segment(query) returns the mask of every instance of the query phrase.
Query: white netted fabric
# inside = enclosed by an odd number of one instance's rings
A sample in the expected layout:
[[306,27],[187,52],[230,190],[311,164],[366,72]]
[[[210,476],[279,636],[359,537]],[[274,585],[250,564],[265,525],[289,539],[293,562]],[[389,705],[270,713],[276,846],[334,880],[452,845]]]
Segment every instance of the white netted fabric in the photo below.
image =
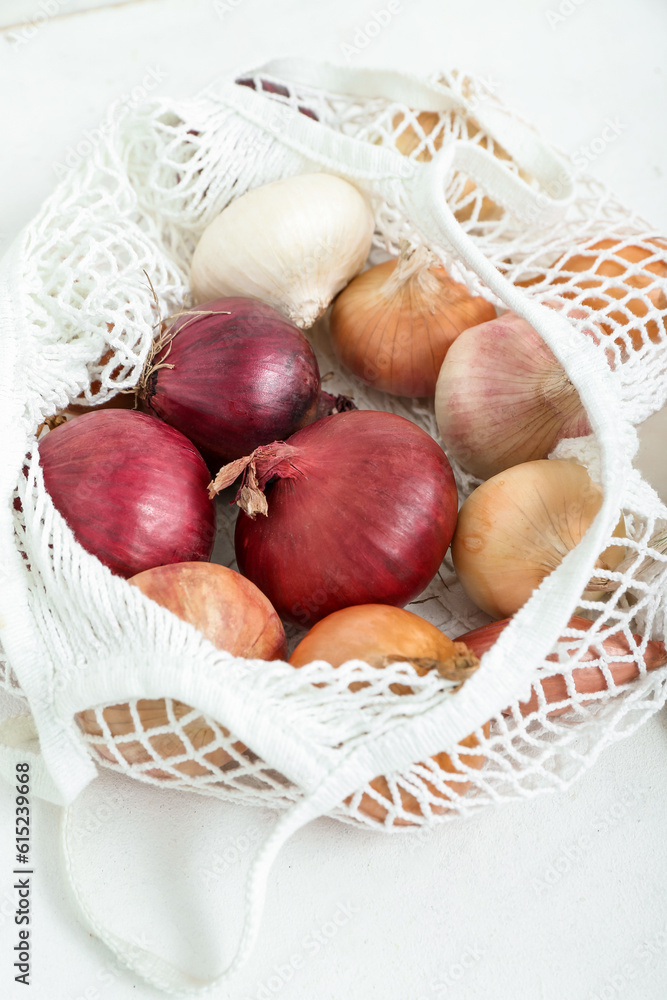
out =
[[[283,840],[307,820],[323,813],[386,832],[405,831],[470,814],[488,806],[567,786],[591,766],[603,748],[632,732],[664,704],[667,693],[664,641],[667,600],[667,509],[631,465],[638,444],[634,428],[667,399],[667,244],[592,178],[573,174],[570,163],[473,80],[455,72],[427,81],[396,74],[287,62],[271,64],[235,83],[223,81],[193,101],[156,100],[130,115],[122,108],[87,159],[69,173],[5,256],[0,273],[0,424],[4,447],[0,479],[0,590],[3,616],[0,683],[26,697],[39,738],[44,794],[63,805],[73,801],[101,764],[151,784],[287,810],[254,864],[245,932],[227,976],[249,955],[268,867]],[[564,367],[587,409],[592,436],[561,442],[555,454],[584,463],[603,490],[603,507],[582,541],[530,598],[460,690],[434,672],[419,676],[405,663],[379,670],[357,660],[335,669],[319,661],[297,671],[286,663],[234,659],[110,572],[79,546],[45,491],[35,443],[41,423],[74,402],[96,404],[138,383],[158,321],[188,304],[188,268],[199,234],[231,200],[260,185],[297,173],[330,171],[353,182],[368,198],[377,223],[370,263],[395,255],[404,239],[429,245],[458,279],[502,309],[511,308],[535,327]],[[437,438],[432,401],[390,398],[341,371],[330,348],[325,318],[310,334],[329,391],[351,394],[360,408],[389,409],[415,421]],[[429,588],[410,607],[454,638],[490,620],[467,599],[447,558]],[[78,897],[89,925],[144,977],[171,993],[194,987],[185,976],[152,958],[131,956]],[[599,555],[610,543],[622,510],[625,558],[615,570],[595,571],[599,600],[581,598]],[[233,566],[233,508],[219,500],[215,560]],[[605,680],[593,691],[581,689],[577,672],[584,665]],[[593,622],[588,632],[567,626],[575,610]],[[477,483],[455,468],[461,500]],[[637,665],[620,685],[611,665]],[[6,770],[18,749],[5,730]]]

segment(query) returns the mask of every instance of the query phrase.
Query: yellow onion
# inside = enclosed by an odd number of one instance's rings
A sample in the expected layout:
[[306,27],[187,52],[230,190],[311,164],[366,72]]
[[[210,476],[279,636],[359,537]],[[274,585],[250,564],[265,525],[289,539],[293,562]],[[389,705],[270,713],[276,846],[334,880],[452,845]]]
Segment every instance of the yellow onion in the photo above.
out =
[[[316,624],[295,649],[289,661],[294,667],[301,667],[315,660],[324,660],[336,668],[350,659],[361,659],[380,670],[393,662],[408,662],[421,677],[432,668],[448,679],[463,683],[478,667],[479,661],[463,643],[453,642],[435,626],[410,611],[385,605],[370,604],[345,608],[331,614]],[[441,800],[442,804],[430,802],[430,810],[436,814],[445,813],[451,806],[451,801],[465,794],[471,783],[462,778],[463,773],[448,753],[438,753],[428,760],[421,778],[429,797]],[[475,733],[459,741],[457,759],[467,767],[480,769],[484,761],[483,755],[464,752],[480,745]],[[377,822],[384,823],[389,809],[371,795],[364,791],[357,806],[359,811]],[[400,805],[405,812],[418,817],[426,815],[418,798],[400,785]],[[371,789],[391,804],[392,794],[386,776],[378,776],[369,782]],[[400,695],[412,693],[410,686],[394,683],[389,686],[393,692]],[[393,826],[414,825],[410,820],[396,817]],[[366,682],[352,682],[350,691],[367,686]],[[437,774],[437,769],[448,775],[459,776],[448,780]],[[482,728],[488,737],[489,723]],[[353,795],[344,801],[350,805]]]
[[579,396],[564,370],[538,334],[528,323],[511,311],[497,318],[465,330],[449,348],[438,378],[435,399],[435,416],[446,453],[465,469],[482,480],[520,463],[547,457],[561,438],[588,435],[591,429]]
[[[270,660],[283,658],[286,654],[284,629],[275,611],[268,600],[253,583],[232,570],[217,564],[185,562],[162,566],[139,573],[129,581],[147,596],[196,628],[214,645],[231,653],[235,656]],[[167,759],[189,753],[189,748],[175,731],[151,736],[149,731],[172,723],[167,712],[169,703],[177,721],[194,711],[188,704],[161,699],[141,699],[137,703],[140,732],[144,732],[152,750],[151,755],[138,739],[115,741],[115,751],[130,764],[146,764],[157,758]],[[187,776],[210,775],[216,769],[239,766],[234,758],[221,746],[204,755],[209,767],[192,758],[173,764],[173,769]],[[110,705],[100,710],[112,738],[125,737],[137,731],[129,703]],[[183,726],[182,730],[194,748],[200,750],[213,741],[216,734],[199,714]],[[106,738],[96,709],[79,712],[76,720],[84,732],[100,739]],[[117,763],[117,755],[104,744],[94,743],[94,748],[102,758]],[[159,768],[142,771],[152,777],[173,780],[174,774]],[[232,745],[239,754],[247,751],[239,741]],[[226,737],[229,733],[220,727]]]
[[354,279],[335,300],[331,315],[330,330],[333,346],[340,361],[359,378],[378,389],[401,396],[416,397],[433,395],[440,368],[450,346],[464,329],[495,317],[495,309],[485,298],[471,295],[463,285],[453,280],[431,252],[423,247],[405,249],[398,260],[391,260],[371,268]]
[[[395,115],[392,121],[392,128],[395,134],[394,145],[402,154],[419,162],[429,162],[440,149],[447,131],[443,126],[443,114],[435,112],[423,111],[418,113],[401,128],[405,118],[402,114]],[[448,192],[454,214],[459,222],[486,222],[501,219],[504,209],[488,195],[483,195],[473,180],[461,172],[457,172]],[[476,141],[480,148],[486,149],[498,159],[506,162],[512,159],[503,147],[489,139],[470,119],[466,123],[467,134],[463,137]],[[528,183],[531,179],[527,172],[519,168],[518,175]]]
[[[454,567],[464,590],[480,608],[497,619],[511,616],[525,603],[544,578],[558,566],[567,553],[577,545],[592,522],[602,503],[602,490],[590,478],[586,470],[576,463],[560,460],[538,460],[514,466],[486,481],[471,494],[461,507],[451,550]],[[585,600],[598,600],[615,585],[604,574],[618,567],[625,554],[624,545],[617,543],[609,546],[598,559],[596,568],[601,574],[593,577],[583,595]],[[613,534],[621,535],[625,529],[622,518]]]
[[[600,240],[569,255],[563,255],[554,265],[555,273],[543,274],[516,283],[524,287],[537,286],[553,289],[560,299],[573,300],[594,314],[596,328],[608,336],[613,336],[622,358],[628,356],[628,341],[634,351],[638,351],[647,343],[658,343],[664,339],[667,328],[667,243],[658,239],[639,240],[614,236]],[[647,316],[651,306],[662,313],[660,320]]]

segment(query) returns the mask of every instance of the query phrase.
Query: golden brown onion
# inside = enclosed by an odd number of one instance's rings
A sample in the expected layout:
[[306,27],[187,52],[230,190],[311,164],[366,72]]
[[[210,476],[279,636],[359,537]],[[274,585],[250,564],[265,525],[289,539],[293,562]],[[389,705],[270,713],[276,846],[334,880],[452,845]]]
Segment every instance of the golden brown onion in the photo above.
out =
[[[441,675],[462,682],[477,669],[479,662],[463,644],[453,642],[435,626],[409,611],[384,605],[371,604],[346,608],[330,615],[316,624],[296,648],[289,661],[294,667],[301,667],[315,660],[325,660],[335,668],[351,659],[361,659],[380,670],[395,660],[409,662],[420,676],[435,668]],[[465,794],[471,783],[460,778],[448,781],[442,778],[443,787],[423,775],[422,780],[431,797],[442,800],[442,804],[430,803],[431,812],[439,815],[451,808],[451,800]],[[365,791],[358,805],[360,812],[379,822],[384,822],[389,809]],[[477,737],[472,734],[460,741],[457,752],[462,763],[471,768],[480,769],[484,761],[484,755],[464,753],[460,749],[472,749],[479,745]],[[434,765],[446,774],[459,775],[463,773],[447,753],[439,753],[430,758],[428,766],[431,771]],[[402,786],[400,792],[401,805],[404,811],[417,817],[424,815],[421,802]],[[392,802],[392,796],[387,779],[379,775],[368,783],[380,797]],[[391,684],[391,690],[398,694],[410,694],[412,689],[408,685]],[[397,818],[393,821],[396,826],[414,825],[410,820]],[[365,682],[355,682],[349,687],[353,691],[365,686]],[[487,723],[483,730],[487,736],[490,727]]]
[[485,298],[471,295],[463,285],[452,280],[446,271],[425,247],[405,249],[399,259],[379,264],[356,277],[336,299],[331,314],[330,330],[333,346],[340,361],[360,379],[380,390],[408,397],[433,396],[441,365],[449,348],[463,330],[495,317],[496,310]]
[[[286,654],[284,630],[279,618],[267,598],[249,581],[233,570],[216,564],[185,562],[158,567],[138,574],[129,581],[147,596],[199,630],[214,645],[240,657],[271,660],[283,658]],[[141,729],[145,731],[154,754],[163,759],[188,753],[189,749],[175,731],[151,736],[149,730],[170,724],[166,699],[138,700],[137,708]],[[112,737],[126,736],[137,731],[129,703],[106,706],[102,713]],[[223,748],[219,747],[204,756],[211,769],[190,758],[174,765],[176,770],[191,776],[212,773],[211,768],[223,768],[235,760]],[[194,748],[200,750],[215,739],[214,731],[200,714],[184,725],[183,730]],[[149,763],[153,758],[138,740],[116,742],[116,751],[130,764]],[[84,732],[100,738],[104,736],[95,709],[78,712],[77,719]],[[173,714],[178,721],[193,711],[191,707],[179,701],[172,701]],[[95,748],[101,757],[116,763],[117,758],[113,751],[96,743]],[[144,772],[153,777],[168,779],[174,776],[159,768]],[[233,748],[240,753],[246,752],[245,746],[238,741]]]
[[[657,343],[664,339],[667,328],[667,298],[665,282],[667,275],[667,243],[658,239],[646,239],[643,245],[615,236],[597,241],[580,252],[562,256],[554,265],[558,273],[549,275],[548,284],[561,299],[573,300],[595,313],[596,326],[608,336],[614,336],[614,341],[621,349],[622,356],[627,356],[626,337],[636,352],[646,343]],[[524,287],[540,285],[546,280],[544,274],[516,283]],[[646,299],[663,314],[660,321],[646,316],[649,309]]]

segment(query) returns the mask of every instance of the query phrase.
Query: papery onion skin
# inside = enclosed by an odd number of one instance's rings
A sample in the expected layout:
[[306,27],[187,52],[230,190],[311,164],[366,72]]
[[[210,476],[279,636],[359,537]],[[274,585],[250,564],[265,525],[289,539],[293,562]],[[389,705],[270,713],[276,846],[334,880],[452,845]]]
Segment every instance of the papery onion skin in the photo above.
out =
[[496,309],[481,296],[472,296],[462,284],[455,282],[441,266],[423,266],[426,287],[422,287],[419,271],[391,292],[384,286],[396,274],[397,260],[391,260],[371,268],[354,279],[335,300],[331,313],[330,334],[337,357],[353,374],[376,389],[407,397],[433,396],[442,363],[449,349],[462,330],[495,317]]
[[[239,657],[271,660],[284,658],[286,651],[284,628],[271,604],[251,582],[233,570],[216,564],[185,562],[146,570],[128,581],[150,598],[196,628],[215,646]],[[129,705],[125,703],[104,707],[103,714],[112,737],[124,736],[136,731]],[[166,699],[139,700],[137,708],[143,728],[148,730],[170,724]],[[188,749],[176,732],[150,737],[150,744],[156,755],[164,759],[185,754]],[[200,718],[196,718],[183,727],[195,749],[201,749],[214,739],[214,731]],[[148,763],[151,758],[139,740],[114,744],[117,751],[128,764]],[[94,710],[87,710],[77,714],[77,721],[84,732],[102,738],[103,733]],[[212,773],[210,769],[192,758],[173,765],[175,770],[190,776]],[[235,760],[221,746],[203,756],[213,768],[221,768]],[[177,720],[192,712],[191,707],[179,701],[172,701],[172,710]],[[116,763],[116,755],[107,747],[95,743],[95,750],[105,759]],[[143,773],[162,779],[175,778],[168,771],[152,768]],[[240,754],[247,748],[237,741],[233,748]]]
[[237,657],[268,660],[281,659],[286,655],[285,633],[280,619],[269,601],[250,580],[230,568],[213,563],[184,562],[147,570],[133,577],[129,582],[140,589],[145,595],[197,629],[215,646]]
[[577,391],[544,341],[527,322],[511,311],[497,318],[463,331],[449,349],[439,374],[435,397],[435,410],[438,427],[446,452],[466,470],[481,479],[486,479],[514,465],[537,459],[545,459],[562,438],[583,436],[591,433],[590,425]]
[[216,509],[207,496],[208,469],[196,448],[183,434],[149,415],[123,410],[102,410],[71,419],[40,439],[39,450],[45,486],[53,502],[71,528],[78,542],[114,573],[126,577],[158,565],[187,561],[209,561],[215,543]]
[[[557,567],[565,556],[582,538],[602,505],[602,492],[582,466],[564,460],[538,460],[517,465],[489,479],[475,490],[462,505],[452,546],[452,558],[458,578],[467,594],[480,608],[493,617],[502,618],[512,615],[525,603],[544,578]],[[610,544],[595,565],[600,569],[613,569],[624,557],[623,545]]]
[[[595,645],[602,645],[609,660],[607,667],[617,687],[626,686],[641,675],[636,659],[614,661],[614,657],[623,657],[636,655],[622,630],[594,640]],[[561,705],[570,699],[565,675],[558,673],[545,675],[540,671],[539,682],[543,698],[547,705],[556,704],[561,706],[546,710],[548,716],[558,716],[572,710],[572,705]],[[512,619],[508,618],[465,633],[456,640],[465,643],[480,657],[492,647]],[[572,669],[572,679],[577,694],[592,694],[608,690],[607,678],[599,666],[585,666]],[[667,664],[667,655],[664,642],[649,639],[642,656],[647,670],[657,669]],[[534,685],[529,700],[518,704],[524,718],[540,710],[540,698]],[[590,620],[579,616],[571,616],[567,626],[569,630],[586,632],[594,625]],[[600,659],[594,645],[578,658],[578,663]],[[562,636],[558,643],[565,643],[574,650],[579,647],[582,639]],[[548,662],[559,663],[557,653],[547,656]],[[639,648],[643,639],[636,634],[634,640]],[[591,701],[582,701],[581,705],[587,705]]]
[[[427,672],[417,661],[431,660],[442,663],[461,655],[457,645],[435,626],[411,612],[390,606],[369,604],[340,610],[319,621],[301,641],[288,661],[297,668],[316,660],[324,660],[336,668],[349,659],[360,659],[380,669],[386,665],[388,659],[405,658],[421,676]],[[461,778],[443,780],[444,788],[428,780],[428,774],[424,773],[421,778],[432,797],[443,800],[443,804],[430,803],[433,814],[441,814],[451,809],[451,801],[465,794],[471,783]],[[378,823],[385,822],[389,809],[365,791],[360,797],[357,807],[360,812]],[[484,762],[484,755],[464,752],[480,745],[474,733],[459,742],[457,753],[464,766],[480,769]],[[425,816],[424,810],[418,798],[401,786],[399,791],[402,809],[415,817]],[[463,775],[450,755],[443,752],[430,757],[428,767],[435,765],[446,774]],[[379,776],[368,782],[379,796],[391,802],[392,796],[386,776]],[[410,695],[410,686],[391,684],[393,693]],[[409,819],[395,817],[393,826],[410,826],[415,824]],[[352,682],[350,691],[367,686],[362,682]],[[490,727],[488,723],[482,728],[488,738]],[[350,795],[344,802],[349,805],[355,797]]]
[[[452,640],[431,623],[408,610],[384,604],[367,604],[344,608],[329,615],[315,624],[294,650],[289,660],[292,666],[301,667],[315,660],[324,660],[336,668],[350,659],[360,659],[380,669],[387,663],[387,658],[395,660],[405,655],[406,663],[416,659],[445,662],[456,657],[458,652]],[[427,672],[422,666],[412,663],[413,668],[421,675]]]
[[282,618],[308,625],[345,606],[367,603],[405,605],[415,598],[433,578],[448,548],[456,521],[457,493],[449,462],[439,445],[421,428],[400,416],[378,411],[352,411],[325,418],[294,434],[286,444],[297,451],[288,461],[296,479],[278,479],[267,489],[268,515],[252,519],[241,512],[237,522],[235,544],[239,568],[267,595]]
[[156,368],[148,378],[144,399],[144,408],[187,435],[201,451],[209,465],[217,467],[224,461],[241,457],[260,445],[291,434],[316,416],[320,391],[320,375],[314,352],[304,334],[274,308],[256,300],[242,297],[231,297],[210,301],[182,315],[174,324],[168,346],[155,358]]
[[[664,340],[667,329],[667,295],[665,289],[667,274],[667,243],[661,239],[646,239],[644,246],[633,243],[631,238],[612,236],[583,247],[577,252],[561,256],[554,265],[558,273],[549,275],[547,284],[544,274],[516,283],[524,287],[547,287],[564,300],[577,300],[577,304],[590,310],[597,329],[614,338],[624,360],[628,357],[627,340],[634,351],[639,351],[648,343],[658,343]],[[645,298],[662,314],[661,319],[645,318],[648,311]],[[605,250],[621,260],[604,259],[598,262],[598,258]],[[627,274],[631,266],[641,264],[638,274]],[[613,307],[613,300],[618,300],[618,308]],[[639,293],[633,298],[633,288]]]

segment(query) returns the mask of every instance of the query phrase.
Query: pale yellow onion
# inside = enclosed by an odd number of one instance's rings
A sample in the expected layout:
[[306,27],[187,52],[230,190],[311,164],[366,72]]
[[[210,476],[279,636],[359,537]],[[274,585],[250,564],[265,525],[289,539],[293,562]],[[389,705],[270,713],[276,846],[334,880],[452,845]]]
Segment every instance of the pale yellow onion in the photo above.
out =
[[[602,494],[600,487],[591,480],[586,470],[576,463],[562,460],[537,460],[512,467],[486,481],[471,494],[461,507],[451,550],[452,558],[458,578],[469,597],[483,610],[495,618],[510,617],[525,603],[544,578],[558,566],[567,553],[579,543],[601,506]],[[625,547],[620,543],[608,546],[596,563],[596,570],[614,570],[624,558]],[[588,600],[599,600],[614,584],[594,574],[589,587],[582,596]],[[623,534],[625,524],[621,518],[614,534]]]
[[205,230],[196,248],[191,267],[191,286],[196,303],[236,295],[259,299],[277,308],[301,329],[308,329],[326,309],[334,297],[361,269],[369,253],[375,221],[366,200],[353,185],[333,175],[319,173],[293,176],[253,190],[233,201]]
[[484,480],[516,464],[547,457],[561,438],[582,436],[592,433],[587,416],[576,390],[562,367],[537,333],[528,323],[511,311],[497,318],[465,330],[450,347],[440,370],[435,395],[435,416],[446,453],[467,471]]
[[433,396],[442,361],[461,331],[496,316],[495,307],[483,297],[471,295],[464,285],[453,280],[435,256],[425,247],[405,247],[398,260],[390,260],[367,270],[352,281],[337,298],[332,309],[330,328],[331,339],[338,358],[353,374],[379,390],[408,397]]

